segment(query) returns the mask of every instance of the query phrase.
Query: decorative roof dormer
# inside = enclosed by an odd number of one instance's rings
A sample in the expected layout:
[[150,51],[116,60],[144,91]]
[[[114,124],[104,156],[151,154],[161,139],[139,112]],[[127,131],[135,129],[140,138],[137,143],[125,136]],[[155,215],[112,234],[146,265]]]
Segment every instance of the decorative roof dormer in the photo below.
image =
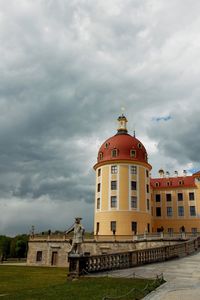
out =
[[122,113],[122,115],[118,117],[118,130],[117,134],[127,134],[128,132],[126,125],[126,124],[128,121],[124,115]]

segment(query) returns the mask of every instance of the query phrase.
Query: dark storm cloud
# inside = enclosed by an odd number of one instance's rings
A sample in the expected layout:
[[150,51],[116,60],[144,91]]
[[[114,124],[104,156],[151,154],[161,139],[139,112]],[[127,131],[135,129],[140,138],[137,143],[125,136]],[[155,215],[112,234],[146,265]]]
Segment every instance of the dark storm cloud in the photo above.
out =
[[181,164],[192,162],[198,165],[200,164],[200,142],[199,144],[200,136],[200,127],[199,116],[200,112],[198,107],[196,111],[191,111],[189,106],[185,113],[177,111],[172,112],[174,116],[168,122],[164,122],[161,124],[154,124],[149,131],[149,135],[154,139],[158,140],[158,150],[165,156],[170,157],[177,160]]
[[[1,206],[0,213],[1,227],[4,232],[14,232],[5,216],[11,217],[20,231],[35,219],[40,227],[61,226],[64,219],[64,212],[59,225],[53,217],[53,208],[58,214],[59,208],[65,210],[70,224],[72,215],[84,213],[86,206],[89,213],[85,216],[87,224],[91,229],[93,209],[92,203],[94,198],[94,174],[92,167],[96,160],[98,148],[102,142],[116,131],[116,118],[120,112],[120,107],[125,105],[130,133],[135,129],[137,136],[145,143],[154,170],[165,164],[167,168],[199,168],[199,147],[198,143],[199,129],[199,110],[198,101],[200,94],[199,87],[199,31],[200,21],[198,15],[200,4],[193,0],[189,8],[187,1],[180,0],[172,1],[157,1],[153,0],[143,1],[132,0],[118,1],[22,1],[0,1],[0,172],[0,194]],[[19,222],[17,215],[17,206],[24,212],[23,222]],[[38,211],[46,211],[45,219]],[[31,212],[31,219],[24,217]]]
[[[9,205],[5,199],[0,199],[0,205],[1,215],[0,224],[1,232],[8,232],[12,234],[25,233],[29,233],[33,224],[37,233],[39,231],[44,231],[49,229],[54,230],[66,230],[69,226],[73,224],[74,220],[74,216],[79,216],[81,215],[84,219],[84,226],[90,231],[92,221],[91,206],[87,203],[83,203],[83,201],[65,202],[55,202],[44,196],[44,197],[36,199],[37,200],[31,202],[14,198],[10,199]],[[84,211],[82,208],[84,205]]]

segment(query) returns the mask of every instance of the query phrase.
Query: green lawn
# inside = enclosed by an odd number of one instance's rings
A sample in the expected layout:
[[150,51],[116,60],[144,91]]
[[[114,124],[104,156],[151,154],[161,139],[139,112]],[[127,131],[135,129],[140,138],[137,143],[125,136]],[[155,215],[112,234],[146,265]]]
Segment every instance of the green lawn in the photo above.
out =
[[[73,281],[67,280],[66,272],[67,273],[65,268],[30,267],[14,266],[0,266],[0,292],[1,299],[15,299],[24,300],[39,299],[43,300],[47,299],[58,300],[56,299],[75,300],[102,300],[102,297],[106,295],[118,296],[126,293],[134,287],[140,289],[144,288],[147,283],[152,281],[148,280],[119,278],[109,278],[105,277],[101,278],[82,278]],[[130,296],[122,299],[134,299],[132,293]],[[143,298],[141,294],[139,298]],[[139,299],[138,295],[136,299]]]

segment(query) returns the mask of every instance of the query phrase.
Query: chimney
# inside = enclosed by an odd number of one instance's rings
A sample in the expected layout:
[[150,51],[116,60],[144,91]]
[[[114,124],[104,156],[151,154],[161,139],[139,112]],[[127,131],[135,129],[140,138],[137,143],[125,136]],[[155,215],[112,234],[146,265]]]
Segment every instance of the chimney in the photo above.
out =
[[163,169],[159,169],[158,174],[159,172],[160,178],[164,178],[164,170]]
[[187,175],[187,171],[185,170],[183,170],[183,174],[185,178]]
[[178,177],[178,171],[174,171],[175,177]]
[[166,171],[166,176],[168,179],[170,174],[169,171]]

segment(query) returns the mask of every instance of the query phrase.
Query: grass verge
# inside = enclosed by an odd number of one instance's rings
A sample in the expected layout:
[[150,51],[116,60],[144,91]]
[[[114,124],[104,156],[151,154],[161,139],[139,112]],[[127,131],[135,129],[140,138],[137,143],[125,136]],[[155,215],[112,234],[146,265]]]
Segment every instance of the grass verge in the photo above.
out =
[[[67,270],[64,268],[31,267],[13,266],[0,266],[0,291],[1,299],[26,300],[39,299],[43,300],[48,299],[53,300],[57,299],[74,300],[101,300],[106,295],[117,296],[128,293],[133,287],[142,290],[147,284],[152,282],[151,280],[122,278],[92,277],[88,278],[84,277],[73,281],[67,280]],[[134,299],[132,293],[124,299]],[[142,294],[137,294],[135,298],[139,299],[142,298]]]

